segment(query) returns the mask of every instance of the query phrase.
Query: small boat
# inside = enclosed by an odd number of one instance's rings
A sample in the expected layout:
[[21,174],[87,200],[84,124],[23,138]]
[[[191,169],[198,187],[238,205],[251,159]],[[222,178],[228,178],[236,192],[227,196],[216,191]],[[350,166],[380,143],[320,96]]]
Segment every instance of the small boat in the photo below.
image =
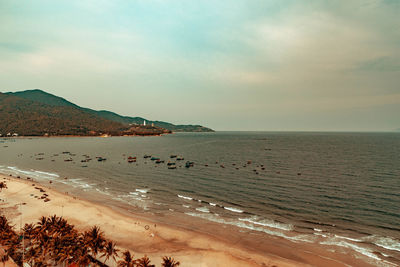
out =
[[159,160],[161,159],[156,157],[151,157],[151,159],[152,161]]
[[157,159],[155,163],[157,164],[164,163],[164,160],[162,160],[158,159],[158,161]]
[[189,168],[194,166],[194,162],[187,161],[185,165],[186,168]]
[[173,162],[168,162],[167,165],[170,166],[175,165],[175,163]]
[[136,157],[129,156],[128,159],[129,159],[132,160],[130,159],[136,160],[138,158]]
[[177,158],[177,155],[170,155],[170,158]]
[[128,159],[128,163],[136,162],[136,159]]
[[63,160],[66,162],[69,162],[73,160],[70,158],[68,159]]
[[168,166],[168,169],[176,169],[176,166],[174,165],[170,165],[172,166]]
[[178,157],[177,156],[176,160],[180,161],[185,159],[182,157]]
[[98,157],[97,159],[99,162],[106,161],[106,158]]

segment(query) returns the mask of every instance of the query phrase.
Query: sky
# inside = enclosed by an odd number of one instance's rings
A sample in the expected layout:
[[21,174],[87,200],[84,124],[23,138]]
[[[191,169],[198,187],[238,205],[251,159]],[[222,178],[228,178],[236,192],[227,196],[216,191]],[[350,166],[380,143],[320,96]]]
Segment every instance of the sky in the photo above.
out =
[[122,115],[139,116],[152,120],[161,120],[179,124],[199,124],[219,130],[310,131],[388,131],[400,128],[400,8],[399,0],[340,0],[336,1],[298,0],[234,0],[113,0],[70,0],[64,1],[42,0],[28,1],[0,0],[0,91],[5,92],[39,88],[82,106],[100,110],[111,110]]

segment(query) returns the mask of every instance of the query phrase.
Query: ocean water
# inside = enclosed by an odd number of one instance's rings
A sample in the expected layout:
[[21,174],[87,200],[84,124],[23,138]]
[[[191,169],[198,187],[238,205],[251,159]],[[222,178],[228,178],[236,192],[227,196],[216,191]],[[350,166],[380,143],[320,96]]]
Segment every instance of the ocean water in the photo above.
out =
[[[51,179],[54,186],[65,184],[74,194],[88,194],[101,196],[101,201],[116,205],[129,207],[132,211],[155,214],[177,214],[199,218],[261,234],[268,234],[285,238],[295,242],[305,242],[349,248],[367,256],[383,265],[400,262],[400,133],[314,133],[272,132],[218,132],[214,133],[181,133],[159,137],[65,138],[32,138],[0,139],[0,172],[16,176],[29,177],[46,182]],[[144,155],[160,158],[165,163],[157,163]],[[175,163],[176,169],[168,169],[168,162]],[[137,157],[136,162],[128,162],[128,156]],[[185,168],[186,161],[194,162],[192,167]],[[97,157],[107,158],[100,162]],[[185,160],[177,160],[181,156]]]

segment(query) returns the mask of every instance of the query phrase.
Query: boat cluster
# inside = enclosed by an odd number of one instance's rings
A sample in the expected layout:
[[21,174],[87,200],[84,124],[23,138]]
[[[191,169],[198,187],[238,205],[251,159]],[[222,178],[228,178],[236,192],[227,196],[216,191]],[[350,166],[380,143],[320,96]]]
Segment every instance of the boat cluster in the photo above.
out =
[[[170,159],[167,163],[167,168],[170,169],[176,169],[177,167],[177,162],[179,161],[183,161],[184,159],[184,157],[176,155],[170,155]],[[164,164],[165,162],[165,160],[164,160],[159,157],[146,154],[142,157],[146,160],[147,159],[149,159],[156,164]],[[194,162],[188,161],[187,161],[185,165],[186,168],[189,168],[194,166]],[[138,157],[134,157],[130,156],[127,158],[128,162],[136,162],[137,158]]]
[[[168,169],[177,169],[178,167],[182,167],[191,168],[195,166],[195,162],[191,161],[185,161],[185,157],[175,154],[169,155],[168,161],[161,158],[161,157],[149,154],[144,154],[142,158],[144,159],[144,163],[146,164],[149,162],[159,165],[165,164]],[[228,169],[233,168],[237,170],[247,168],[252,168],[253,174],[258,174],[266,169],[263,164],[256,164],[251,161],[253,160],[247,160],[243,162],[225,164],[227,163],[216,161],[214,166],[218,166],[223,169],[228,168]],[[51,161],[55,161],[53,158],[62,155],[67,156],[67,158],[62,159],[66,162],[70,162],[75,163],[74,158],[77,155],[68,151],[64,151],[60,153],[51,155],[52,159]],[[81,163],[88,163],[94,159],[99,162],[103,162],[107,160],[107,158],[102,156],[98,156],[92,157],[86,154],[82,155],[83,159],[80,160]],[[140,157],[132,155],[122,154],[123,158],[126,162],[131,164],[135,162],[137,166],[140,159]],[[38,153],[34,155],[36,160],[43,160],[45,156],[45,153]],[[211,164],[199,164],[202,166],[207,167],[211,166]],[[88,167],[88,165],[83,165],[80,167]],[[185,164],[178,164],[183,162]],[[302,175],[299,172],[298,175]],[[280,174],[279,170],[277,173]]]

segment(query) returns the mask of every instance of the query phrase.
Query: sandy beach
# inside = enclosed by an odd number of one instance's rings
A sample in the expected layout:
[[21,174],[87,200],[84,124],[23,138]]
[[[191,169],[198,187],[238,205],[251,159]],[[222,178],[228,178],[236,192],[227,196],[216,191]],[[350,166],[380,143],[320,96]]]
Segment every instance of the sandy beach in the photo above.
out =
[[[0,212],[12,221],[17,230],[23,224],[36,222],[42,216],[50,216],[55,214],[65,218],[80,230],[84,230],[94,225],[98,225],[104,231],[107,238],[116,241],[120,250],[129,249],[137,258],[147,254],[156,266],[160,266],[162,256],[169,255],[181,262],[181,266],[347,266],[369,266],[362,258],[343,253],[338,253],[319,248],[315,246],[294,243],[278,238],[271,237],[269,241],[264,239],[257,250],[251,249],[251,246],[246,246],[246,239],[241,242],[229,242],[229,240],[236,240],[229,229],[220,228],[224,233],[220,235],[210,235],[197,231],[174,227],[131,215],[123,214],[108,207],[99,205],[67,194],[58,192],[43,185],[27,180],[1,175],[0,180],[6,182],[8,189],[4,189],[0,194]],[[45,193],[50,201],[43,201],[47,198],[41,198]]]

